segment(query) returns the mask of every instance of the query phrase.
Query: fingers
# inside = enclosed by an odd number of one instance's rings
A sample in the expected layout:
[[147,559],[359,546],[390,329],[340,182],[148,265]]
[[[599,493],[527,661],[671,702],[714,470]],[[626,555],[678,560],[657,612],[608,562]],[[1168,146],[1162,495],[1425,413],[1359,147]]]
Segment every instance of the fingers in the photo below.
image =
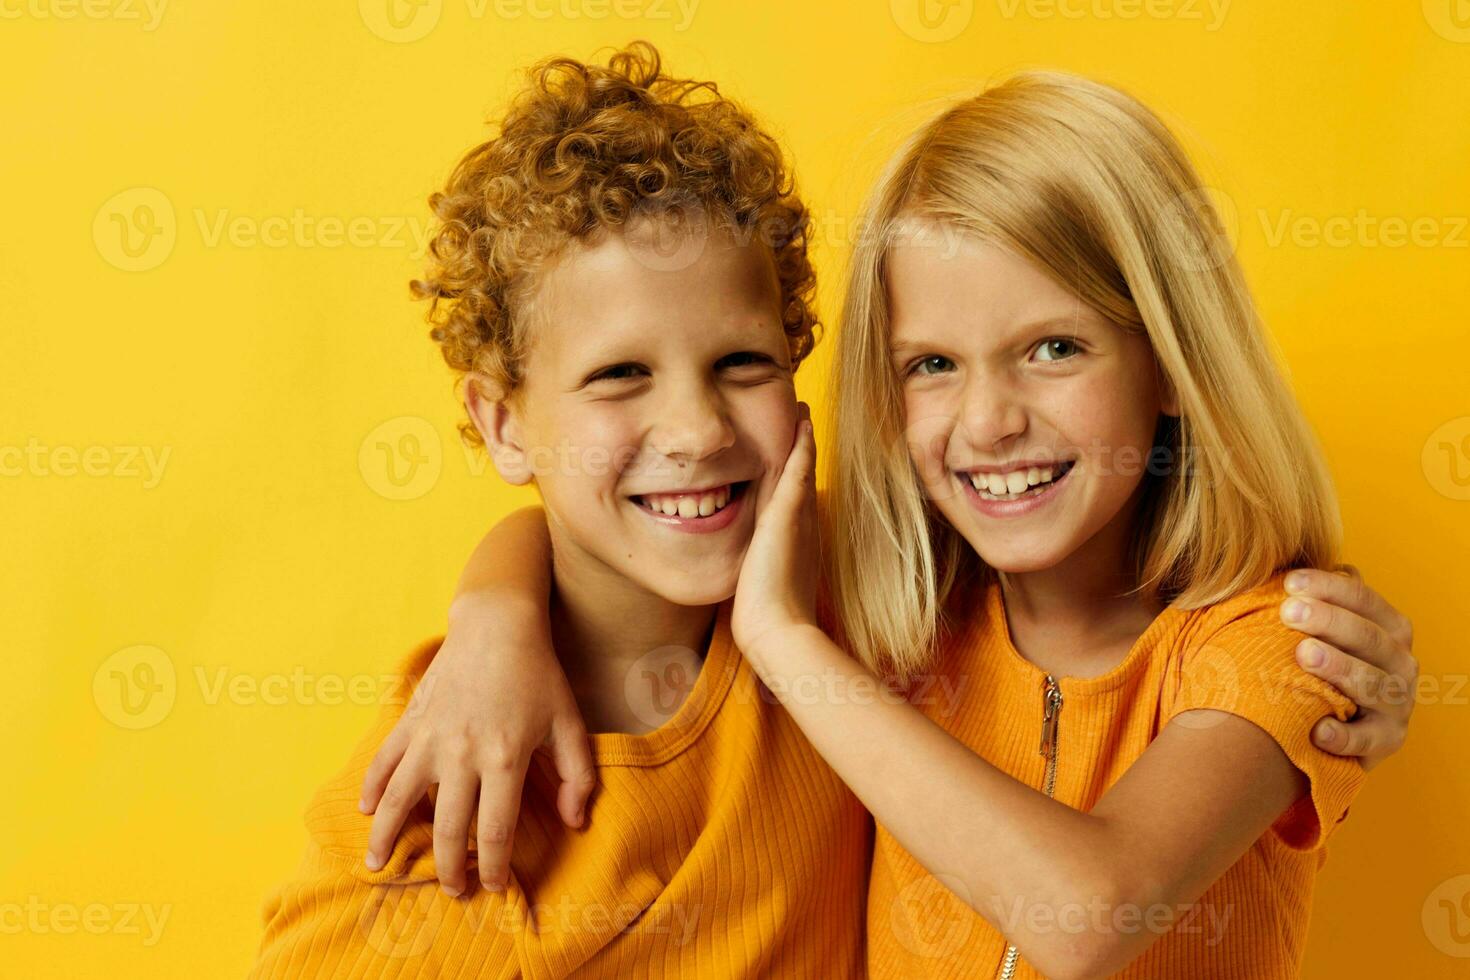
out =
[[558,812],[566,826],[575,828],[583,825],[587,802],[596,784],[596,772],[587,735],[579,715],[554,722],[551,749],[556,770],[561,781],[557,801]]
[[815,444],[812,425],[807,407],[802,403],[802,416],[798,422],[796,440],[783,468],[772,497],[773,510],[779,513],[784,511],[793,515],[797,512],[805,496],[809,495],[815,480]]
[[1305,639],[1297,645],[1297,658],[1302,667],[1310,673],[1326,681],[1352,700],[1364,711],[1379,707],[1387,697],[1393,695],[1392,679],[1386,672],[1364,661],[1346,654],[1341,650],[1318,639]]
[[378,750],[365,773],[359,805],[360,811],[364,813],[374,812],[393,772],[398,766],[409,744],[410,736],[403,726],[397,725],[390,733]]
[[1412,645],[1412,626],[1409,620],[1378,593],[1366,584],[1355,566],[1342,565],[1339,572],[1328,572],[1316,569],[1295,569],[1286,577],[1285,587],[1289,594],[1309,597],[1343,608],[1374,623],[1393,637],[1406,649]]
[[465,892],[464,871],[468,845],[468,828],[475,806],[477,783],[473,775],[458,770],[440,783],[435,805],[433,842],[436,871],[443,891],[453,898]]
[[1331,718],[1322,718],[1312,730],[1312,743],[1324,752],[1346,757],[1358,758],[1365,769],[1370,769],[1402,747],[1407,730],[1384,715],[1371,714],[1361,719],[1347,723]]
[[410,811],[424,796],[430,783],[427,768],[416,753],[409,751],[393,773],[377,805],[372,824],[365,864],[371,870],[378,870],[384,865],[395,841]]
[[1381,669],[1392,670],[1398,667],[1402,654],[1385,631],[1375,623],[1344,607],[1298,594],[1285,600],[1280,607],[1280,615],[1283,622],[1294,629],[1313,636]]
[[489,767],[481,774],[479,817],[477,827],[477,863],[480,882],[488,891],[503,891],[509,876],[509,866],[515,826],[521,803],[527,760],[516,761],[499,760],[500,764]]

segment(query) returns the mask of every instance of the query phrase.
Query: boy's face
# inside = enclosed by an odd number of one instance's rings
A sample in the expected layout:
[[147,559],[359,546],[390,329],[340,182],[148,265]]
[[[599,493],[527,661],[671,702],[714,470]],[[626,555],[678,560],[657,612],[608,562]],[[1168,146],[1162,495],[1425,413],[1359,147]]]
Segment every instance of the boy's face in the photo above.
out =
[[498,470],[513,483],[535,480],[548,513],[559,566],[588,580],[616,575],[680,605],[720,602],[733,594],[758,507],[768,496],[793,442],[797,412],[789,350],[780,319],[779,288],[769,252],[758,240],[743,244],[711,226],[701,250],[693,239],[675,270],[645,253],[637,235],[609,234],[592,246],[574,246],[537,283],[521,388],[509,402],[481,406],[476,416],[485,432],[487,411],[497,432],[486,433]]

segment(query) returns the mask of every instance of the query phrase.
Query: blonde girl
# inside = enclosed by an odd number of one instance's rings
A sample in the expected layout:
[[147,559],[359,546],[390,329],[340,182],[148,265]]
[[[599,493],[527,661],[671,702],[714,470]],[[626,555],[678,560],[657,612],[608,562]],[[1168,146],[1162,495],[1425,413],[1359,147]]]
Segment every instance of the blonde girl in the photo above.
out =
[[[837,343],[836,418],[826,548],[834,623],[819,624],[814,441],[804,425],[745,559],[731,622],[737,644],[818,750],[877,818],[879,829],[869,889],[868,958],[872,976],[1292,976],[1299,968],[1314,873],[1368,766],[1401,744],[1408,706],[1381,704],[1366,692],[1413,680],[1407,622],[1353,576],[1311,571],[1337,562],[1337,515],[1324,464],[1272,359],[1248,292],[1185,155],[1151,112],[1119,91],[1067,75],[1024,74],[949,109],[906,142],[871,195]],[[531,694],[526,654],[464,655],[443,668],[460,686],[520,684],[528,695],[518,717],[481,723],[494,743],[532,745],[567,726],[564,702]],[[445,726],[462,732],[474,706],[462,701],[395,735],[366,781],[364,807],[371,810],[391,775],[398,801],[422,791],[424,766]],[[462,650],[488,645],[488,614],[507,585],[485,570],[469,575],[459,618]],[[520,616],[513,634],[541,646],[533,618]],[[393,837],[395,812],[373,834]]]

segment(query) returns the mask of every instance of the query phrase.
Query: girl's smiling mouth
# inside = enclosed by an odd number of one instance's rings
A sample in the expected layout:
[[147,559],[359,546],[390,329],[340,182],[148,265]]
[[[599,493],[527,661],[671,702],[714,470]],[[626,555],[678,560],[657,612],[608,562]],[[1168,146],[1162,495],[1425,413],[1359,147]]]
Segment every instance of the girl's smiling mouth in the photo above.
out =
[[1050,464],[1015,469],[1005,473],[987,472],[979,470],[957,471],[955,475],[971,504],[983,514],[994,517],[1013,517],[1029,513],[1039,508],[1057,494],[1058,490],[1075,466],[1075,460],[1066,460]]
[[745,493],[751,481],[740,481],[699,490],[632,495],[628,498],[639,510],[657,522],[678,531],[689,533],[707,533],[720,530],[730,525],[742,509]]

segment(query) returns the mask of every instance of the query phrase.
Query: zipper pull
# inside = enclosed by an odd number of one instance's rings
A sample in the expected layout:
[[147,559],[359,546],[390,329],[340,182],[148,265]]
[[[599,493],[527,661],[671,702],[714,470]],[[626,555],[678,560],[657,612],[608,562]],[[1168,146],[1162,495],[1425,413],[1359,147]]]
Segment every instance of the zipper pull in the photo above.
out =
[[1056,746],[1056,736],[1059,716],[1063,701],[1059,685],[1051,674],[1047,674],[1044,679],[1042,733],[1039,753],[1048,760],[1054,757]]

